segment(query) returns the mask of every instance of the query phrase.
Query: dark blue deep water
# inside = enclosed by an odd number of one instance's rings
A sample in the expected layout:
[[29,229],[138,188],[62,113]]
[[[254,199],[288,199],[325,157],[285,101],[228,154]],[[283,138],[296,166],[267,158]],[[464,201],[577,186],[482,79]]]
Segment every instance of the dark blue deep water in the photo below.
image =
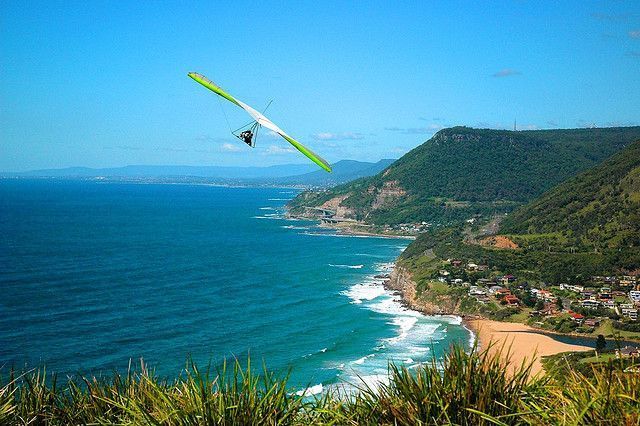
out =
[[361,376],[373,380],[386,373],[389,358],[410,366],[442,354],[453,340],[468,343],[470,335],[455,317],[428,318],[402,308],[373,276],[387,270],[407,244],[406,240],[338,236],[309,222],[284,219],[282,206],[297,193],[293,189],[235,188],[207,186],[122,184],[53,180],[0,180],[0,366],[31,367],[46,365],[48,370],[66,374],[107,374],[115,369],[125,371],[130,360],[142,358],[162,375],[177,376],[190,356],[199,364],[218,365],[223,359],[250,355],[255,364],[264,361],[269,368],[284,372],[291,368],[293,386],[328,384]]

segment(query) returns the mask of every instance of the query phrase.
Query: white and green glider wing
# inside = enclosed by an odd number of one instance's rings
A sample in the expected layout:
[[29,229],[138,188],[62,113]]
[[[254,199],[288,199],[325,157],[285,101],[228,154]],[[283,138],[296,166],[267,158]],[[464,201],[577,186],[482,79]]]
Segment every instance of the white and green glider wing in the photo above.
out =
[[202,75],[191,71],[188,76],[205,87],[209,89],[223,98],[243,109],[260,125],[278,134],[303,154],[326,171],[331,172],[331,167],[326,161],[286,133],[261,113],[230,95],[214,83]]

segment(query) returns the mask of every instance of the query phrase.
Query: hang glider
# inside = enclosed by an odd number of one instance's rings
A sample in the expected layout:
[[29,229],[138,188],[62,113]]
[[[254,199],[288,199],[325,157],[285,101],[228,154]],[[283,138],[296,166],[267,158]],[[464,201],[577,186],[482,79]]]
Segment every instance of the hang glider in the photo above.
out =
[[254,121],[250,128],[235,136],[242,140],[249,145],[253,147],[253,135],[260,126],[264,127],[276,133],[292,145],[299,151],[319,166],[328,172],[331,172],[331,167],[326,161],[286,133],[267,118],[263,114],[233,97],[203,75],[191,71],[188,76],[213,92],[244,110],[252,117]]

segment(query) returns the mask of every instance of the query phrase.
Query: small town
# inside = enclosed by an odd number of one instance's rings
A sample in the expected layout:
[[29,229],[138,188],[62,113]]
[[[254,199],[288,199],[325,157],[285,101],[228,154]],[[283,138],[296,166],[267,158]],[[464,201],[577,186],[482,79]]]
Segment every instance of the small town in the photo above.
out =
[[[454,288],[465,289],[468,297],[481,306],[480,311],[501,320],[507,319],[525,323],[544,330],[563,333],[574,333],[593,335],[617,336],[621,338],[637,338],[640,334],[640,322],[637,317],[640,307],[640,281],[637,274],[617,276],[593,276],[583,284],[551,283],[530,283],[511,274],[501,274],[490,269],[488,265],[469,262],[457,259],[448,259],[438,273],[437,280]],[[638,355],[637,351],[631,351],[631,356]]]

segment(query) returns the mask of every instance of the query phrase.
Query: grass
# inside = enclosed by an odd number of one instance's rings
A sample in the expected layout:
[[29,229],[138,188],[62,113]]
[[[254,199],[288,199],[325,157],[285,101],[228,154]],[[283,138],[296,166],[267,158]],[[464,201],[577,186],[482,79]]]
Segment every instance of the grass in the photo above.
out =
[[85,424],[196,425],[334,425],[435,425],[606,424],[631,425],[640,423],[640,375],[624,373],[612,367],[595,369],[588,375],[573,371],[563,374],[561,381],[550,377],[530,379],[531,363],[511,367],[507,357],[474,350],[468,353],[455,345],[442,360],[429,363],[414,370],[389,365],[389,382],[374,388],[363,385],[354,393],[347,394],[339,388],[317,397],[305,398],[297,395],[289,388],[286,377],[276,377],[265,370],[258,375],[250,365],[243,369],[238,362],[213,374],[190,364],[181,377],[172,381],[156,377],[142,364],[136,371],[130,370],[125,377],[115,373],[108,381],[92,378],[70,379],[63,385],[44,369],[31,371],[17,376],[11,371],[0,378],[0,424],[33,424],[52,425]]
[[616,359],[616,355],[613,353],[605,353],[597,356],[593,356],[580,359],[579,363],[601,363],[605,362],[605,363]]
[[591,335],[596,336],[600,334],[608,338],[618,338],[636,340],[640,340],[640,334],[636,332],[621,330],[619,330],[613,327],[613,323],[610,319],[606,319],[595,329]]
[[533,310],[534,309],[530,308],[522,307],[518,313],[510,316],[507,321],[512,322],[523,323],[523,324],[527,323],[528,319],[530,318],[529,315]]

